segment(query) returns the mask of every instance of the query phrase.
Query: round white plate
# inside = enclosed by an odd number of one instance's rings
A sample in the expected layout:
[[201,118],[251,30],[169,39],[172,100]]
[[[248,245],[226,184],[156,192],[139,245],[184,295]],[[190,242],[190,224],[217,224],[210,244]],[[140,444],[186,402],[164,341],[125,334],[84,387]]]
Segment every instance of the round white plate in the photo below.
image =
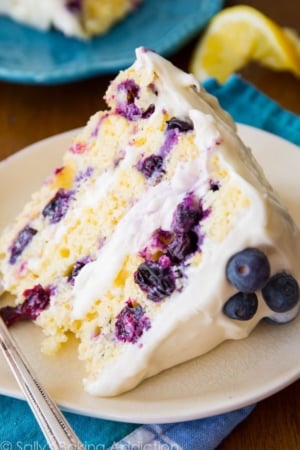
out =
[[[276,392],[296,380],[300,375],[299,345],[300,339],[300,315],[296,320],[286,325],[277,326],[261,323],[248,339],[237,341],[228,341],[206,355],[166,371],[144,382],[138,387],[130,392],[114,398],[93,398],[83,392],[81,381],[83,369],[76,357],[76,346],[74,342],[66,345],[58,355],[53,357],[43,356],[38,349],[41,338],[40,330],[31,323],[19,324],[12,330],[22,349],[43,383],[53,397],[64,409],[96,417],[136,423],[153,423],[172,422],[199,418],[229,411],[258,401]],[[0,163],[0,229],[4,226],[18,211],[34,189],[38,188],[41,182],[51,169],[60,165],[62,152],[69,146],[74,130],[39,142]],[[245,142],[252,147],[257,158],[265,170],[267,176],[277,190],[298,224],[300,224],[300,211],[299,202],[300,180],[298,171],[300,166],[300,151],[296,146],[273,135],[241,124],[240,133]],[[18,397],[22,396],[4,360],[0,356],[0,393]]]

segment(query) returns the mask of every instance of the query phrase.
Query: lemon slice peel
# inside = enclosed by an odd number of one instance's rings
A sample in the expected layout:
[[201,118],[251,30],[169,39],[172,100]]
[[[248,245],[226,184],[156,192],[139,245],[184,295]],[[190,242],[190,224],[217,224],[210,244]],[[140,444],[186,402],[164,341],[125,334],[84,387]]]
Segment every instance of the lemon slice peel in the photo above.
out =
[[242,68],[250,61],[256,61],[272,70],[291,71],[295,76],[300,77],[300,39],[295,30],[281,27],[255,8],[244,5],[239,5],[224,9],[215,15],[208,25],[202,36],[198,42],[192,56],[190,64],[190,70],[200,81],[209,77],[215,77],[218,81],[223,82],[234,72]]

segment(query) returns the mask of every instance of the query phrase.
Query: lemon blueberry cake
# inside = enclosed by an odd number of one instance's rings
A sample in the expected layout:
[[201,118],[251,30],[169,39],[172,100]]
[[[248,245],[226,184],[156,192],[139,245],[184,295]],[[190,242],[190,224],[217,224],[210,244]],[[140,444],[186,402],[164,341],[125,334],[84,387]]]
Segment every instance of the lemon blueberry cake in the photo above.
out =
[[299,310],[300,250],[299,230],[267,181],[249,149],[241,141],[231,118],[191,75],[183,72],[157,54],[144,48],[138,48],[136,62],[112,81],[106,93],[107,110],[95,114],[70,145],[61,165],[48,176],[40,190],[34,194],[15,221],[4,230],[0,242],[0,271],[3,288],[16,297],[16,306],[2,306],[1,314],[8,326],[19,320],[32,320],[44,330],[43,352],[54,354],[72,333],[79,339],[78,353],[86,368],[85,390],[93,395],[108,396],[118,394],[134,387],[144,379],[163,370],[207,352],[225,340],[245,338],[263,318],[273,323],[285,323],[295,318]]
[[67,36],[86,37],[102,34],[112,27],[111,26],[125,17],[129,12],[133,11],[142,0],[40,0],[0,0],[0,13],[9,16],[15,20],[32,26],[41,29],[46,30],[53,27],[61,31]]

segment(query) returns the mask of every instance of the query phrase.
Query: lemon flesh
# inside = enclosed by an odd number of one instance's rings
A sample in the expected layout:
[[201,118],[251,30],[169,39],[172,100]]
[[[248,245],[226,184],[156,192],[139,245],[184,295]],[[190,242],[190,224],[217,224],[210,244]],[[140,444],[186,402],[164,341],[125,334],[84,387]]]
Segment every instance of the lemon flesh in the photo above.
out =
[[198,43],[192,56],[190,67],[191,72],[200,80],[210,77],[214,77],[222,83],[234,72],[242,68],[250,61],[256,61],[267,67],[276,70],[287,70],[300,78],[300,39],[293,30],[282,28],[256,9],[248,6],[241,5],[224,9],[213,18]]

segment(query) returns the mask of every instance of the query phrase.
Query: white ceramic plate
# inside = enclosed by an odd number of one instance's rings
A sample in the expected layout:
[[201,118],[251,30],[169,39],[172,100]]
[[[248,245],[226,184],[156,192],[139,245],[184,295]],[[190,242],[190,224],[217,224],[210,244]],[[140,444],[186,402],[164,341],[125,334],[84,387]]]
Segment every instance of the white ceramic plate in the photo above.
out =
[[[248,339],[226,342],[206,355],[166,371],[159,375],[147,380],[130,392],[114,398],[93,398],[83,392],[81,382],[83,369],[76,358],[75,343],[70,343],[56,357],[45,357],[39,352],[40,330],[32,324],[19,324],[13,328],[13,332],[22,349],[43,383],[56,401],[65,409],[91,416],[129,422],[142,423],[171,422],[199,418],[229,411],[258,401],[276,392],[296,380],[300,375],[299,345],[300,339],[300,316],[294,322],[280,326],[261,323]],[[12,157],[0,163],[0,229],[10,220],[23,204],[33,189],[37,188],[51,169],[59,165],[62,152],[66,149],[74,132],[72,131],[40,142],[31,146]],[[300,224],[299,192],[300,188],[299,170],[300,164],[300,151],[296,146],[268,133],[241,124],[240,133],[246,143],[253,148],[269,179],[278,191],[298,224]],[[21,397],[20,391],[1,355],[0,360],[0,393],[17,397]]]

